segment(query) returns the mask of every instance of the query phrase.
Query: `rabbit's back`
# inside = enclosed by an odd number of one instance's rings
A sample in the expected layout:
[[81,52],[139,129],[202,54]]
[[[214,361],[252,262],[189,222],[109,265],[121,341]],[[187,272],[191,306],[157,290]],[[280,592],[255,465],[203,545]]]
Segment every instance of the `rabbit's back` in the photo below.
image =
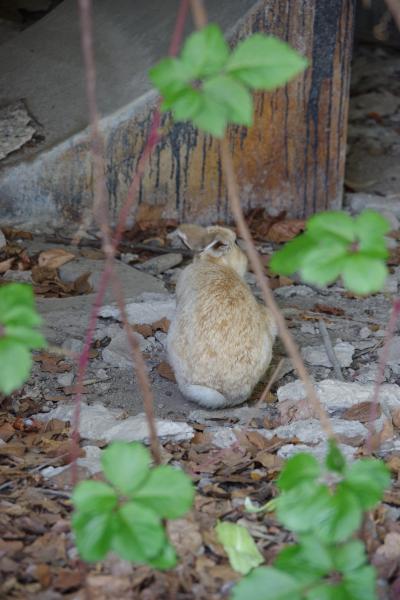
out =
[[217,390],[233,403],[245,400],[270,363],[274,335],[266,309],[258,303],[241,277],[231,269],[223,265],[198,260],[185,269],[177,285],[177,312],[168,336],[168,353],[179,383],[188,383],[210,387]]

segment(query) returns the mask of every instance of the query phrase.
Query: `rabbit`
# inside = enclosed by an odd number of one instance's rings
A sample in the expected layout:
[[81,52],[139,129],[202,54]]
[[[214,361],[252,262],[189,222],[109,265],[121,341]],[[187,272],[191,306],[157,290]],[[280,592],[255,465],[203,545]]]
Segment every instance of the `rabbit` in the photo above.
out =
[[176,289],[177,304],[176,313],[171,322],[167,338],[167,353],[180,390],[184,397],[204,407],[216,409],[240,404],[247,400],[256,384],[265,372],[271,361],[273,345],[277,330],[274,320],[266,307],[257,301],[244,279],[248,264],[247,258],[236,242],[236,234],[226,227],[216,226],[203,227],[188,224],[180,226],[176,232],[183,242],[196,253],[193,262],[183,270],[178,279]]

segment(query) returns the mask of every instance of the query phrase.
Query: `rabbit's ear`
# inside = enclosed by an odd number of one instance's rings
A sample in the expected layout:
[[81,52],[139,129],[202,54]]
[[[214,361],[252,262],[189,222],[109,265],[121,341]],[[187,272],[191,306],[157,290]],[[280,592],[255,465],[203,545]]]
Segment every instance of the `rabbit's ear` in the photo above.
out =
[[226,239],[216,238],[204,248],[203,252],[210,254],[217,257],[223,256],[225,254],[230,250],[232,246],[232,242]]
[[175,231],[178,236],[188,248],[195,251],[199,251],[203,250],[209,238],[206,228],[197,225],[189,224],[183,224]]

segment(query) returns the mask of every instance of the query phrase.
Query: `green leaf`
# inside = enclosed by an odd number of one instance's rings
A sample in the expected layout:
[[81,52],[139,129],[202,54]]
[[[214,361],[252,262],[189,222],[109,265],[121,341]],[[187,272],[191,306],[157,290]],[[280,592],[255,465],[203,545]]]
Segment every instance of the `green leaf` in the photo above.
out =
[[6,325],[11,323],[23,325],[32,327],[40,324],[42,320],[34,308],[34,296],[32,287],[26,284],[11,283],[0,287],[0,322]]
[[24,325],[6,325],[5,330],[5,336],[9,339],[19,342],[29,348],[40,348],[46,346],[46,341],[43,335],[31,328]]
[[82,513],[98,513],[111,511],[116,507],[118,499],[116,493],[110,485],[101,481],[87,480],[79,483],[75,486],[72,495],[72,501],[76,510]]
[[30,372],[32,361],[31,356],[27,347],[7,337],[0,338],[0,391],[7,395],[20,387],[28,377]]
[[326,518],[320,522],[317,532],[318,536],[327,543],[338,542],[343,542],[360,527],[362,519],[362,509],[355,495],[341,484],[339,484],[334,493],[330,498],[330,511]]
[[103,470],[108,480],[124,494],[129,496],[140,487],[150,472],[149,468],[151,460],[150,451],[141,444],[137,442],[131,443],[119,442],[115,442],[102,452],[101,459]]
[[285,465],[277,481],[278,487],[282,490],[287,491],[292,489],[298,485],[308,481],[314,481],[321,475],[321,469],[318,460],[312,455],[308,453],[300,453],[289,459]]
[[181,59],[187,70],[191,73],[191,77],[195,79],[218,73],[224,67],[229,55],[229,47],[225,39],[219,26],[213,23],[206,26],[199,31],[192,33],[186,40],[181,55]]
[[332,511],[330,494],[326,485],[317,484],[312,481],[308,481],[295,487],[289,491],[283,493],[276,499],[277,511],[277,516],[281,523],[287,528],[297,533],[308,533],[319,529],[323,523],[328,520]]
[[354,600],[348,596],[342,584],[335,584],[331,585],[328,583],[322,583],[308,592],[305,596],[306,600]]
[[202,105],[200,110],[192,118],[194,125],[207,133],[209,133],[218,138],[223,138],[227,124],[226,108],[209,96],[203,95],[202,98]]
[[355,231],[356,235],[359,240],[359,245],[360,251],[368,253],[369,251],[378,252],[379,247],[381,253],[380,258],[386,258],[387,252],[384,236],[390,231],[390,225],[386,218],[372,210],[365,210],[360,215],[355,218],[354,223]]
[[244,85],[227,75],[217,75],[205,81],[203,88],[204,93],[209,97],[218,102],[225,107],[228,121],[241,125],[251,126],[253,122],[253,98]]
[[341,211],[326,211],[312,216],[308,221],[307,226],[307,232],[315,239],[321,241],[331,240],[347,244],[351,244],[355,239],[355,227],[353,219],[347,214]]
[[365,564],[367,560],[364,545],[360,540],[352,540],[342,545],[333,547],[331,552],[334,565],[334,569],[342,573],[347,573],[356,569]]
[[272,567],[259,567],[241,580],[233,589],[231,600],[301,600],[302,596],[302,584],[295,578],[284,572]]
[[72,517],[72,525],[74,532],[77,548],[82,559],[89,562],[97,561],[103,559],[111,547],[111,541],[113,536],[114,524],[114,514],[111,512],[105,512],[98,514],[89,514],[77,512]]
[[148,477],[135,495],[135,502],[152,510],[161,517],[172,519],[178,518],[187,512],[192,505],[194,494],[194,489],[192,481],[184,472],[167,465],[162,465],[151,470]]
[[185,121],[193,118],[201,111],[204,104],[204,99],[201,92],[190,87],[187,87],[168,105],[173,111],[174,118],[179,121]]
[[264,562],[264,558],[260,553],[252,537],[246,528],[240,525],[227,522],[223,523],[219,522],[215,528],[219,542],[223,545],[225,551],[228,555],[231,567],[236,571],[242,574],[246,574],[253,568],[258,566]]
[[311,250],[315,248],[315,240],[310,236],[305,233],[298,236],[284,245],[282,249],[274,253],[269,263],[269,267],[273,272],[288,276],[300,270],[302,264],[304,259]]
[[360,295],[364,295],[380,291],[384,284],[389,271],[383,261],[369,257],[360,253],[356,253],[347,257],[344,262],[342,275],[344,284],[346,288],[355,293]]
[[167,541],[163,547],[160,554],[153,558],[147,560],[147,563],[156,569],[161,570],[165,570],[170,569],[176,566],[177,560],[176,552],[173,546]]
[[344,485],[356,495],[361,506],[366,510],[372,509],[382,497],[384,490],[388,488],[390,484],[390,473],[385,464],[381,461],[373,459],[363,459],[355,462],[346,469]]
[[230,56],[226,66],[227,71],[246,85],[258,89],[271,90],[286,83],[306,68],[307,60],[299,54],[286,43],[272,36],[267,36],[257,33],[239,43]]
[[330,439],[328,443],[328,452],[325,461],[326,466],[329,470],[338,472],[342,473],[346,465],[346,461],[335,440]]
[[166,541],[166,536],[159,517],[149,508],[147,508],[134,501],[130,501],[119,508],[116,514],[116,524],[112,542],[112,548],[116,552],[124,559],[136,562],[145,562],[151,559],[155,559],[160,553]]
[[377,596],[375,591],[376,585],[376,578],[375,569],[371,566],[364,566],[357,570],[355,570],[345,574],[343,584],[344,588],[348,594],[346,599],[353,600],[377,600]]
[[149,76],[151,81],[161,94],[167,101],[173,99],[188,86],[188,84],[191,78],[191,74],[181,60],[169,57],[163,59],[149,71]]
[[334,242],[327,240],[326,242],[320,243],[304,257],[300,271],[301,276],[304,282],[322,286],[331,283],[336,280],[341,273],[347,252],[346,247],[340,243]]
[[278,555],[275,560],[274,565],[278,568],[290,574],[300,581],[308,585],[316,582],[323,576],[329,573],[332,567],[332,561],[329,550],[313,535],[301,536],[301,543],[291,546],[286,546]]

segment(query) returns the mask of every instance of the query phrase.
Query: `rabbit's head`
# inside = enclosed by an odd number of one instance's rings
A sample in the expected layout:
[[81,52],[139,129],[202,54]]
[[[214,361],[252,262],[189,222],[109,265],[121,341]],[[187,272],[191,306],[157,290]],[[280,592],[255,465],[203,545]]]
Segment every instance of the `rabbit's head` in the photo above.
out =
[[247,270],[248,263],[246,255],[241,249],[236,242],[236,236],[235,232],[228,228],[217,226],[202,227],[197,225],[183,224],[177,230],[177,234],[186,245],[197,254],[199,260],[208,260],[212,262],[224,265],[231,268],[243,277]]

